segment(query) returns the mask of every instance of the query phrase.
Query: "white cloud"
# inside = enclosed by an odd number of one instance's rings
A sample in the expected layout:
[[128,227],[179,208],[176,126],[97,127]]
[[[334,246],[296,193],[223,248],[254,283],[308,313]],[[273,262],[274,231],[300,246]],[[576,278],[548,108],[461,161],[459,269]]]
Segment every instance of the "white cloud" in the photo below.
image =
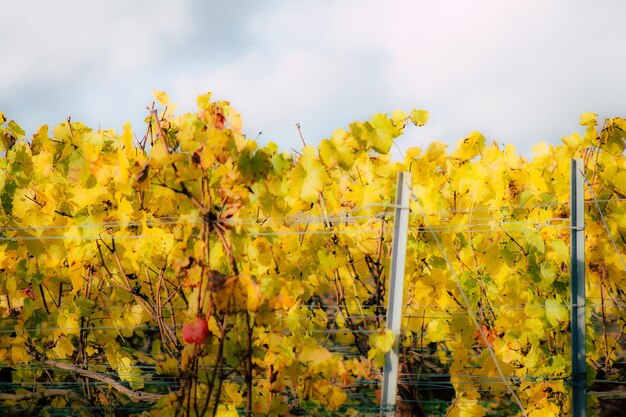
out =
[[[42,85],[55,96],[48,100],[67,103],[68,113],[82,104],[105,126],[119,126],[131,115],[141,114],[152,88],[166,89],[181,110],[195,110],[195,96],[211,89],[219,98],[230,100],[243,113],[245,129],[252,135],[263,129],[263,138],[288,146],[297,141],[293,124],[301,121],[307,140],[313,143],[356,119],[364,119],[377,112],[412,107],[431,110],[431,124],[411,132],[401,143],[406,147],[436,139],[454,142],[472,130],[481,130],[491,139],[514,142],[521,148],[540,140],[554,142],[575,128],[579,113],[592,110],[607,116],[624,115],[626,104],[621,72],[626,63],[626,27],[619,21],[626,12],[626,3],[614,0],[593,3],[529,0],[524,2],[392,0],[384,3],[371,0],[267,2],[262,8],[257,2],[234,1],[215,10],[197,0],[179,2],[114,0],[103,4],[65,0],[43,4],[30,0],[3,10],[10,24],[0,29],[4,39],[11,33],[0,67],[0,102],[23,91],[37,98],[37,86]],[[81,92],[65,88],[78,81],[100,85]],[[22,102],[21,113],[33,111]]]
[[[472,130],[482,130],[493,139],[516,142],[521,146],[541,140],[554,142],[575,127],[578,114],[586,110],[614,113],[626,107],[626,99],[619,94],[619,76],[613,68],[626,65],[626,56],[617,54],[625,45],[626,31],[619,26],[618,10],[626,11],[626,7],[616,2],[593,6],[562,2],[496,2],[483,0],[430,2],[424,1],[393,1],[385,3],[353,0],[338,2],[292,2],[254,16],[249,26],[257,53],[242,56],[223,67],[207,67],[208,76],[195,83],[188,77],[185,85],[187,95],[201,85],[216,89],[236,101],[254,126],[268,125],[271,132],[287,132],[278,124],[300,120],[308,114],[326,114],[319,107],[335,107],[334,111],[361,118],[366,107],[372,112],[413,106],[430,108],[433,112],[431,132],[442,136],[437,138],[452,142]],[[337,102],[347,95],[353,96],[352,106],[339,108]],[[332,130],[314,128],[317,137]],[[303,56],[298,65],[290,60],[295,56]],[[603,58],[608,60],[606,68],[599,66]],[[324,125],[324,120],[310,121]]]
[[22,0],[3,5],[3,22],[1,32],[3,40],[3,60],[0,66],[0,90],[15,90],[32,82],[66,82],[76,77],[83,77],[88,73],[98,74],[103,80],[109,80],[135,69],[146,68],[162,60],[165,46],[183,38],[188,30],[185,22],[189,19],[188,0],[178,2],[176,7],[171,7],[171,2],[160,1],[135,1],[111,0],[104,2],[68,0],[59,0],[52,2],[42,2],[34,0]]
[[218,98],[231,101],[244,116],[244,121],[252,134],[268,128],[282,127],[283,133],[287,127],[293,133],[294,123],[300,121],[304,115],[320,107],[327,106],[342,83],[350,76],[349,69],[341,61],[329,66],[327,59],[321,59],[319,54],[309,51],[292,50],[275,57],[269,57],[256,52],[251,52],[234,63],[211,71],[202,76],[183,75],[174,80],[172,95],[174,101],[185,104],[181,110],[194,111],[195,96],[206,90],[212,90]]

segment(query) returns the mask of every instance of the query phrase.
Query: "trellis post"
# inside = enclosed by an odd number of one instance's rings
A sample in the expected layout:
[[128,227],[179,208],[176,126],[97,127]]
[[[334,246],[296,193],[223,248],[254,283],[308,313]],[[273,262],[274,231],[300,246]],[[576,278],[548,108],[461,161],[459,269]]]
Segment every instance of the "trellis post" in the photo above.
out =
[[385,356],[385,360],[382,387],[380,415],[386,417],[395,417],[399,360],[399,341],[401,334],[401,325],[406,252],[407,248],[408,227],[411,174],[407,172],[399,172],[397,178],[394,225],[388,294],[388,300],[386,328],[391,330],[396,338],[393,348]]
[[570,212],[571,221],[570,248],[571,259],[570,263],[571,301],[571,344],[572,372],[571,376],[572,394],[572,417],[586,417],[587,404],[586,363],[586,351],[585,347],[586,333],[585,325],[586,321],[585,294],[585,245],[584,202],[584,188],[583,161],[579,159],[571,159],[571,177]]

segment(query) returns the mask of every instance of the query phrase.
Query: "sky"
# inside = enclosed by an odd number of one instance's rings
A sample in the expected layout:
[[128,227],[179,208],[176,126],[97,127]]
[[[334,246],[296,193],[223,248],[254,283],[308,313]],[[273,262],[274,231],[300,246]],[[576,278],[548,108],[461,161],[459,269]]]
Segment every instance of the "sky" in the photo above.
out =
[[230,101],[243,117],[246,135],[263,143],[273,141],[285,150],[302,147],[294,124],[299,123],[306,142],[313,145],[356,120],[367,120],[375,113],[414,108],[429,110],[431,118],[427,127],[409,129],[396,143],[401,151],[437,140],[453,144],[473,131],[481,131],[490,142],[511,143],[524,154],[537,142],[560,143],[560,138],[581,130],[577,120],[582,112],[593,111],[604,117],[626,116],[626,3],[622,0],[427,1],[319,0],[260,1],[144,0],[56,0],[52,3],[34,0],[4,0],[2,9],[0,75],[0,111],[32,133],[42,124],[55,125],[70,117],[94,128],[112,128],[119,132],[126,121],[130,121],[137,136],[144,136],[144,124],[154,89],[166,91],[180,113],[196,110],[196,96],[211,91],[215,98]]

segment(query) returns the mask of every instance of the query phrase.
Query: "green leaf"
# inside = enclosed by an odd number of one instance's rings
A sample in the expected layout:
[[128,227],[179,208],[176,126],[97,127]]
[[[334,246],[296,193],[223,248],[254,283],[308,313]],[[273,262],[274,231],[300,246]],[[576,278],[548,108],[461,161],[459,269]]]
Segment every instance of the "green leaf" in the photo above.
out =
[[569,312],[567,306],[563,304],[562,299],[558,295],[553,298],[547,299],[545,303],[545,313],[547,321],[551,324],[552,327],[560,327],[561,323],[568,321],[569,317]]
[[10,215],[12,211],[13,205],[13,199],[17,186],[16,182],[14,180],[10,180],[5,183],[0,195],[0,199],[4,212]]
[[524,240],[528,243],[529,247],[532,247],[536,249],[538,253],[543,254],[545,251],[545,245],[543,240],[539,232],[533,229],[529,229],[523,231]]
[[569,258],[570,256],[569,251],[569,247],[561,240],[552,240],[550,243],[556,255],[556,260],[562,262],[569,262]]
[[552,285],[556,278],[558,269],[556,265],[552,262],[548,261],[543,261],[540,265],[540,276],[541,278],[540,287],[544,289],[550,289]]
[[93,312],[93,310],[95,306],[95,302],[90,299],[85,298],[81,296],[77,296],[74,301],[76,305],[79,309],[82,316],[86,317],[90,317]]
[[35,272],[31,277],[31,281],[33,285],[40,285],[43,281],[45,277],[44,276],[42,272]]
[[608,121],[601,133],[601,142],[602,150],[616,156],[622,155],[623,152],[626,147],[626,119],[619,118],[615,118]]
[[271,164],[269,157],[263,150],[259,150],[253,151],[246,147],[239,155],[238,164],[240,170],[246,181],[255,181],[267,177]]
[[25,131],[16,123],[12,120],[8,122],[8,129],[19,139],[23,139],[25,136]]

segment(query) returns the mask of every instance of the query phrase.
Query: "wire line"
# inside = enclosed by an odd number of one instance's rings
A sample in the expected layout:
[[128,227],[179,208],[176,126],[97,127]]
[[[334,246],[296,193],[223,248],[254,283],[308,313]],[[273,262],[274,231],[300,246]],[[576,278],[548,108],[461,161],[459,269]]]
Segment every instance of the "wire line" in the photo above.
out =
[[618,248],[606,221],[592,187],[590,183],[582,170],[579,170],[583,177],[586,183],[591,194],[600,217],[613,247],[621,263],[625,271],[626,269],[626,263],[623,258]]
[[[524,417],[529,417],[520,399],[507,381],[499,363],[493,347],[489,341],[487,336],[479,323],[475,313],[472,309],[468,298],[462,286],[458,276],[441,243],[437,235],[434,230],[430,230],[431,233],[439,249],[455,279],[458,288],[467,308],[470,317],[474,323],[491,355],[495,366],[503,382],[519,407]],[[421,204],[413,192],[411,191],[412,197],[417,203],[422,213],[424,222],[426,227],[430,228],[428,220],[424,212]],[[411,188],[409,185],[409,191]]]

